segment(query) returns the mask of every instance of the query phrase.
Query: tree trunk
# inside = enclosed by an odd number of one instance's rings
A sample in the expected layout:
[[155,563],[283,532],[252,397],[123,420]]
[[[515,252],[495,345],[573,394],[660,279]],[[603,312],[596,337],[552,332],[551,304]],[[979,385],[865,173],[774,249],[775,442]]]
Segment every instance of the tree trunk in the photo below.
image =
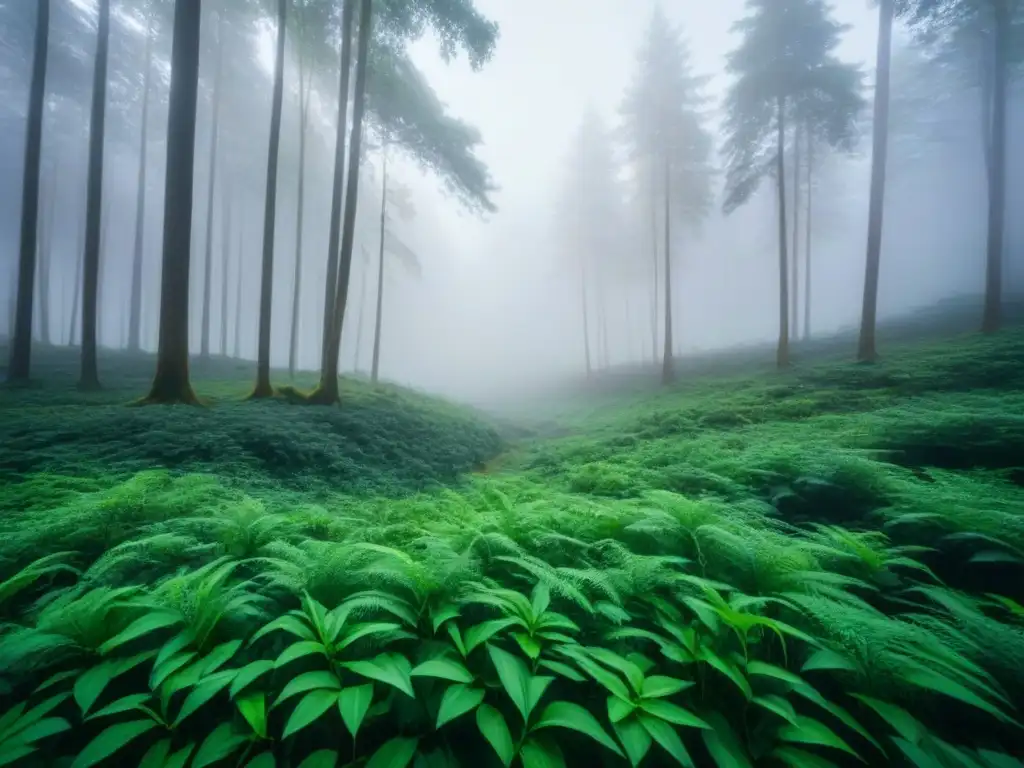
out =
[[779,319],[779,336],[777,348],[777,366],[781,369],[789,366],[789,323],[787,235],[785,164],[785,97],[779,96],[777,100],[777,151],[776,170],[778,190],[779,241],[778,245],[779,257],[780,304]]
[[671,246],[670,231],[671,171],[669,159],[666,157],[664,173],[664,246],[665,290],[664,294],[665,308],[665,324],[662,375],[662,383],[666,385],[670,384],[674,378],[672,335],[673,335],[671,280]]
[[876,337],[877,299],[884,209],[885,183],[887,157],[892,33],[894,13],[894,0],[879,0],[879,31],[876,58],[876,82],[874,98],[874,114],[872,162],[866,268],[858,356],[859,362],[874,362],[877,356]]
[[240,227],[237,236],[237,241],[235,267],[235,273],[234,277],[236,290],[235,300],[234,347],[234,359],[241,359],[241,337],[242,315],[243,253],[243,228]]
[[1012,22],[1007,0],[1001,0],[994,3],[995,23],[995,50],[994,54],[991,162],[991,171],[989,175],[989,202],[985,291],[982,330],[985,334],[998,331],[1001,326],[1002,263],[1005,232],[1006,176],[1007,113],[1009,67],[1008,58]]
[[652,361],[657,363],[658,351],[658,274],[659,270],[658,261],[658,247],[657,208],[658,201],[657,184],[655,178],[656,170],[652,158],[651,177],[651,187],[650,191],[651,197],[651,223],[653,284],[651,315],[652,341]]
[[149,95],[152,69],[153,27],[152,17],[153,12],[150,8],[147,12],[150,16],[145,49],[145,66],[143,86],[141,128],[134,242],[130,297],[128,350],[136,352],[140,351],[142,291],[142,276],[146,204],[149,104]]
[[69,331],[69,346],[74,346],[76,322],[80,319],[79,312],[79,306],[83,288],[82,284],[83,276],[85,227],[83,206],[80,210],[76,256],[76,266]]
[[980,45],[980,107],[982,142],[987,184],[991,186],[993,167],[993,120],[995,73],[995,46],[986,44],[990,41],[982,41]]
[[224,36],[226,8],[222,7],[218,18],[217,47],[217,58],[212,95],[212,117],[210,131],[210,147],[208,173],[208,187],[206,221],[203,296],[201,324],[200,355],[201,359],[208,359],[210,354],[211,328],[212,274],[214,214],[214,203],[216,188],[218,146],[219,142],[219,122],[221,105],[224,49]]
[[[321,369],[328,364],[329,352],[333,331],[334,304],[336,298],[343,194],[345,183],[345,139],[348,128],[348,94],[350,82],[352,50],[352,31],[355,1],[344,2],[342,11],[337,126],[331,214],[330,222],[321,356]],[[338,400],[336,395],[331,402]]]
[[804,137],[801,123],[797,122],[795,126],[793,163],[793,190],[792,194],[793,208],[793,226],[791,242],[792,285],[791,306],[791,337],[799,340],[799,286],[800,282],[799,269],[800,213],[801,198],[800,189],[801,185],[800,172],[801,162],[804,149],[803,144]]
[[270,382],[270,360],[274,243],[276,211],[277,172],[280,139],[283,92],[283,73],[285,50],[287,0],[278,0],[277,27],[278,31],[275,67],[265,203],[260,301],[259,336],[257,355],[257,379],[251,398],[264,398],[273,396],[273,389]]
[[[291,321],[291,331],[289,347],[289,374],[293,379],[296,371],[298,353],[302,266],[305,167],[306,137],[308,122],[308,112],[312,73],[305,74],[302,50],[299,54],[299,87],[300,109],[298,186],[297,191],[297,214],[295,256]],[[304,75],[308,80],[303,82]]]
[[371,369],[371,383],[376,384],[379,378],[379,365],[381,338],[383,298],[384,270],[384,253],[386,226],[387,172],[387,144],[386,139],[382,142],[382,189],[380,223],[380,235],[378,269],[374,340]]
[[310,397],[310,402],[321,404],[333,404],[339,401],[338,380],[338,369],[341,337],[345,313],[351,268],[358,191],[359,163],[365,104],[366,78],[372,18],[372,0],[362,0],[359,24],[359,34],[355,76],[353,122],[349,151],[347,185],[336,291],[333,306],[332,326],[326,355],[322,367],[320,385]]
[[221,243],[221,289],[220,312],[220,342],[219,351],[222,357],[228,357],[228,314],[229,284],[228,279],[232,225],[232,208],[231,185],[227,183],[228,179],[223,178],[221,188],[222,212]]
[[40,235],[38,261],[39,320],[40,338],[43,344],[48,346],[53,344],[51,329],[51,312],[50,301],[52,294],[51,275],[53,237],[55,221],[55,205],[58,187],[59,170],[55,162],[51,175],[46,200],[46,210],[42,223],[42,231]]
[[38,0],[32,71],[26,130],[25,156],[22,195],[21,221],[16,305],[7,376],[11,383],[28,382],[31,365],[32,325],[36,259],[42,127],[48,49],[50,0]]
[[592,363],[590,347],[589,331],[588,302],[586,256],[583,255],[581,265],[581,297],[583,332],[584,353],[586,374],[588,378],[592,376]]
[[811,278],[812,272],[812,215],[814,146],[809,131],[806,156],[807,160],[807,177],[805,231],[804,314],[803,333],[806,340],[811,340],[811,298],[812,282]]
[[105,116],[110,17],[110,0],[100,0],[89,136],[89,145],[86,236],[82,324],[81,372],[78,385],[81,390],[95,390],[100,388],[97,360],[98,290],[100,258],[100,232],[102,209],[102,187],[104,148]]
[[363,333],[364,318],[366,306],[366,278],[369,265],[365,250],[363,250],[364,257],[363,262],[363,267],[360,271],[361,281],[360,299],[357,323],[356,341],[355,345],[353,370],[358,374],[361,357],[361,344]]
[[609,330],[607,318],[607,296],[605,287],[599,279],[598,284],[598,308],[599,330],[599,345],[600,365],[603,370],[610,368],[609,341]]
[[197,404],[189,379],[189,319],[190,253],[192,232],[193,172],[195,149],[195,129],[199,74],[199,46],[201,19],[200,0],[176,0],[174,18],[168,122],[159,336],[156,371],[147,402]]
[[107,198],[102,206],[101,221],[101,231],[99,243],[99,259],[96,294],[97,308],[96,312],[97,334],[97,345],[101,347],[103,342],[104,300],[105,271],[108,260],[104,258],[107,253],[108,234],[111,217],[110,202]]

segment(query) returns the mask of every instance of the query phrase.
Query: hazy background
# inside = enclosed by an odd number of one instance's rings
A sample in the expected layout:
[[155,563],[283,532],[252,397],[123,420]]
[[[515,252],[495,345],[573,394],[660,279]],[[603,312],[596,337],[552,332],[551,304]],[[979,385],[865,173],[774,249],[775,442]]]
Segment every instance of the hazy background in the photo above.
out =
[[[393,163],[394,178],[410,188],[417,216],[400,224],[401,237],[418,253],[422,275],[387,264],[381,376],[456,397],[477,399],[583,371],[578,281],[557,230],[568,154],[588,104],[613,125],[655,2],[644,0],[477,0],[477,6],[502,28],[494,58],[478,73],[462,57],[446,65],[431,37],[414,43],[411,54],[453,114],[480,128],[484,143],[478,152],[494,175],[498,213],[483,216],[467,213],[408,159]],[[921,124],[895,115],[879,300],[882,318],[956,294],[981,292],[984,273],[985,179],[972,93],[933,82]],[[676,230],[674,271],[676,334],[681,352],[774,338],[777,331],[778,287],[774,202],[766,185],[749,205],[724,218],[718,203],[699,234]],[[813,329],[818,334],[850,325],[859,317],[866,230],[870,136],[865,134],[854,157],[828,159],[816,186]],[[240,53],[222,128],[240,191],[234,213],[250,223],[244,248],[243,354],[255,357],[257,296],[274,32],[267,27],[257,38],[255,59]],[[79,64],[61,68],[63,84],[51,95],[44,130],[44,151],[53,154],[53,135],[68,134],[80,149],[60,157],[55,236],[55,323],[67,326],[81,222],[93,37],[78,43]],[[134,228],[138,106],[109,109],[105,191],[109,204],[103,278],[101,344],[121,344]],[[0,37],[0,91],[3,97],[0,154],[0,281],[10,281],[17,249],[25,111],[31,31],[9,23]],[[309,149],[301,366],[317,367],[333,149],[333,83],[325,78],[316,119],[321,130]],[[286,95],[279,185],[272,363],[286,365],[292,288],[297,115],[294,56],[286,64]],[[695,70],[714,76],[709,92],[714,109],[728,83],[722,67],[735,42],[729,28],[743,14],[743,0],[663,4],[690,43]],[[1010,181],[1006,289],[1024,285],[1022,205],[1024,166],[1018,135],[1024,126],[1018,87],[1010,116]],[[163,141],[150,141],[144,344],[154,349],[164,152]],[[206,202],[209,102],[202,88],[197,139],[193,268],[193,350],[197,352]],[[843,57],[863,65],[871,87],[877,17],[864,0],[839,0],[835,16],[852,26],[840,50]],[[623,364],[649,355],[649,318],[638,308],[628,320],[620,310],[610,311],[610,362]],[[123,12],[133,4],[116,0],[111,53],[141,62],[144,31]],[[373,171],[361,182],[360,243],[376,259],[375,219],[379,212],[379,181]],[[355,316],[347,320],[341,362],[351,371],[358,344],[361,368],[368,367],[372,319],[366,314],[359,340]],[[54,0],[54,23],[72,31],[75,13],[94,13],[95,0]],[[362,280],[372,296],[375,266],[361,260],[358,243],[349,312],[359,312]],[[151,112],[151,131],[162,134],[167,119],[164,87]],[[907,35],[899,32],[894,67],[894,98],[900,90]],[[645,295],[649,285],[640,278],[622,291]],[[214,245],[214,281],[219,281],[220,243]],[[650,254],[637,242],[635,259],[647,264]],[[0,12],[9,15],[20,0],[6,0]],[[214,309],[213,338],[219,339],[219,310]],[[166,39],[157,48],[166,65]]]

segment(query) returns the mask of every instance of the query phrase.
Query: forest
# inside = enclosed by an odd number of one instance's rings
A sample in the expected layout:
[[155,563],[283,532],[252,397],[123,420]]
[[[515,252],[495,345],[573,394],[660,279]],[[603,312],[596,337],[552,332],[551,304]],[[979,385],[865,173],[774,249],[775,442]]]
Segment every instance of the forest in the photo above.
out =
[[1014,768],[1024,766],[1024,225],[1013,213],[1024,201],[1024,3],[1020,0],[869,0],[864,9],[825,0],[722,0],[722,10],[646,0],[628,11],[604,0],[524,1],[521,9],[495,0],[0,0],[0,275],[0,766],[559,768],[578,766]]

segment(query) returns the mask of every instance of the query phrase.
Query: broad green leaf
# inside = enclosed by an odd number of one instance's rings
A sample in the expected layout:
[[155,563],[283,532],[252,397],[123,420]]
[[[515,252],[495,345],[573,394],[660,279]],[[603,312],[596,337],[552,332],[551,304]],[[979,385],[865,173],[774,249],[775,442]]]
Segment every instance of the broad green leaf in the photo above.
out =
[[1015,758],[1009,755],[982,748],[978,748],[978,755],[988,768],[1019,768],[1019,761]]
[[620,698],[616,696],[609,696],[607,700],[607,707],[609,719],[612,723],[617,723],[629,716],[636,710],[636,705],[633,703]]
[[325,749],[314,751],[299,764],[298,768],[335,768],[339,757],[338,753],[333,750]]
[[598,647],[586,647],[586,652],[592,657],[603,664],[623,673],[635,692],[639,693],[645,677],[639,667],[621,656],[607,649]]
[[88,768],[101,762],[139,737],[156,727],[157,723],[151,720],[141,720],[116,724],[109,727],[98,735],[80,751],[70,768]]
[[710,649],[705,647],[700,649],[699,658],[730,679],[741,691],[748,700],[753,697],[753,692],[748,680],[744,675],[735,665],[721,657]]
[[787,746],[779,746],[772,751],[771,755],[784,764],[793,768],[838,768],[837,764],[813,753]]
[[476,708],[483,701],[485,694],[484,690],[470,687],[462,684],[454,684],[447,688],[442,698],[437,715],[436,728],[440,729],[443,725],[460,716]]
[[700,731],[702,736],[705,746],[719,768],[753,768],[753,764],[737,734],[727,720],[718,711],[708,714],[707,719],[713,728]]
[[841,750],[855,757],[859,757],[856,752],[828,727],[820,722],[811,718],[798,715],[796,724],[785,724],[778,730],[778,738],[787,742],[826,746]]
[[413,668],[410,674],[414,677],[419,676],[438,678],[458,683],[471,683],[474,679],[472,674],[462,663],[449,659],[440,658],[427,661]]
[[540,655],[542,650],[540,645],[535,639],[524,633],[519,632],[513,633],[513,637],[519,646],[530,660],[536,660]]
[[326,655],[326,649],[324,645],[315,641],[300,641],[293,644],[287,648],[280,654],[275,662],[275,667],[279,668],[299,658],[313,654],[319,654]]
[[319,689],[308,692],[296,707],[289,718],[282,734],[282,739],[285,739],[316,721],[330,708],[335,705],[339,697],[339,691]]
[[272,708],[275,708],[292,696],[316,689],[325,689],[340,691],[342,687],[340,681],[334,672],[322,670],[317,670],[301,674],[291,680],[284,688],[274,701]]
[[909,742],[901,738],[893,737],[892,740],[908,759],[915,768],[945,768],[944,763],[937,757],[928,753],[918,745]]
[[134,621],[122,631],[102,644],[98,650],[101,655],[105,655],[130,642],[161,629],[174,625],[181,621],[181,616],[175,613],[161,611],[147,614]]
[[797,724],[795,710],[790,702],[786,699],[780,696],[773,694],[761,696],[756,696],[750,701],[755,704],[777,715],[787,721],[795,725]]
[[226,758],[234,753],[250,740],[245,737],[235,733],[230,722],[225,722],[217,726],[203,741],[196,753],[190,768],[205,768]]
[[640,764],[650,749],[652,742],[652,738],[645,728],[641,725],[637,717],[630,717],[617,723],[613,723],[613,728],[625,750],[627,757],[634,768]]
[[205,656],[203,666],[203,674],[208,675],[215,672],[232,658],[242,645],[242,641],[237,639],[222,643],[214,648],[210,653]]
[[65,680],[80,677],[81,671],[77,669],[71,670],[67,670],[54,674],[38,685],[34,692],[39,693]]
[[161,664],[155,665],[151,673],[149,685],[152,690],[156,690],[166,679],[196,658],[196,652],[183,652],[174,655],[168,658]]
[[550,590],[547,585],[539,582],[534,587],[531,597],[531,607],[535,617],[540,617],[547,610],[550,605]]
[[133,694],[116,700],[85,718],[91,720],[115,714],[118,714],[133,710],[148,711],[148,709],[142,706],[151,699],[151,694]]
[[628,689],[621,679],[581,653],[570,653],[562,651],[574,660],[579,667],[612,694],[626,701],[631,701],[631,696]]
[[849,728],[857,733],[884,755],[885,751],[879,742],[854,718],[844,709],[838,705],[826,699],[813,687],[806,683],[794,689],[795,693],[806,698],[825,710]]
[[926,728],[906,710],[896,705],[870,697],[858,694],[853,694],[854,698],[858,699],[876,712],[883,721],[887,723],[899,733],[901,737],[910,742],[915,744],[920,742],[928,732]]
[[450,623],[445,627],[454,644],[462,657],[465,658],[468,656],[468,651],[463,640],[461,632],[458,626],[454,623]]
[[406,657],[393,653],[378,654],[373,660],[350,662],[341,665],[364,677],[391,685],[412,698],[416,698],[411,682],[411,665]]
[[418,744],[418,740],[414,738],[403,738],[399,737],[390,740],[377,749],[368,762],[365,768],[405,768],[412,760],[415,755]]
[[528,738],[522,745],[519,755],[523,768],[565,768],[565,760],[556,742],[548,741],[543,741],[533,738]]
[[803,685],[805,681],[797,675],[781,667],[760,661],[755,660],[749,662],[747,666],[747,672],[751,675],[768,676],[787,683],[795,687]]
[[59,693],[37,704],[26,712],[18,711],[18,716],[5,726],[0,729],[0,740],[6,739],[17,733],[21,732],[38,722],[70,697],[69,693]]
[[[171,754],[164,763],[163,768],[184,768],[187,763],[190,756],[195,749],[195,743],[190,743],[181,749]],[[201,764],[198,761],[192,765],[195,768]]]
[[511,765],[516,753],[511,734],[504,718],[498,710],[487,704],[481,704],[476,711],[476,720],[479,731],[492,747],[503,764],[507,768]]
[[38,748],[28,745],[15,745],[12,744],[4,746],[0,753],[0,766],[8,765],[16,762],[22,758],[32,754]]
[[272,752],[262,752],[246,763],[246,768],[276,768],[276,761]]
[[39,720],[30,724],[19,731],[11,741],[26,744],[31,744],[70,729],[70,725],[64,718],[52,717]]
[[402,629],[400,624],[388,622],[375,622],[355,625],[350,628],[333,647],[335,652],[339,652],[362,638],[376,635],[393,633]]
[[373,683],[356,686],[352,686],[342,689],[338,696],[338,704],[341,717],[350,734],[355,738],[363,720],[371,704],[373,696]]
[[267,727],[267,715],[266,698],[264,692],[254,692],[238,698],[235,703],[239,711],[252,728],[254,733],[262,739],[268,738]]
[[93,705],[111,681],[116,673],[117,664],[116,660],[107,660],[89,669],[76,680],[73,689],[74,698],[83,715],[87,715]]
[[857,667],[855,663],[848,658],[828,649],[820,649],[811,654],[800,670],[804,672],[819,670],[840,671],[856,671]]
[[525,663],[520,659],[496,646],[488,644],[487,648],[494,666],[501,682],[507,694],[521,714],[524,721],[528,720],[530,710],[529,693],[530,675]]
[[256,680],[274,669],[274,662],[269,660],[257,660],[241,668],[237,673],[231,684],[229,691],[231,698],[236,697],[239,693]]
[[138,768],[163,768],[170,753],[171,743],[170,738],[165,738],[153,744],[143,757]]
[[154,663],[154,668],[162,666],[168,659],[182,652],[190,645],[194,642],[195,638],[194,634],[190,629],[186,628],[180,631],[173,637],[161,645]]
[[278,618],[263,627],[255,633],[249,641],[250,646],[269,633],[280,630],[285,631],[297,637],[302,640],[311,641],[315,640],[315,636],[313,632],[304,622],[292,615],[286,615]]
[[902,671],[902,677],[909,682],[924,689],[943,694],[984,711],[1004,722],[1013,723],[1014,719],[961,684],[937,672],[920,666]]
[[574,730],[586,735],[620,756],[624,757],[622,752],[593,715],[578,704],[561,701],[555,701],[548,705],[541,714],[539,719],[531,730],[537,730],[550,727],[559,727]]
[[677,725],[706,729],[711,727],[706,721],[680,706],[658,699],[646,699],[640,701],[639,707],[644,713]]
[[23,701],[16,704],[4,713],[0,718],[0,738],[6,737],[6,732],[15,722],[19,720],[27,707],[27,702]]
[[546,669],[575,682],[583,682],[587,679],[575,669],[563,663],[547,660],[541,660],[538,666]]
[[480,645],[488,641],[496,634],[517,622],[513,619],[497,619],[483,622],[467,629],[464,635],[465,640],[464,644],[467,655]]
[[694,685],[693,681],[686,681],[664,676],[656,675],[644,679],[640,692],[641,696],[647,698],[657,698],[671,696]]
[[234,677],[235,670],[228,670],[215,673],[205,678],[188,694],[183,703],[174,722],[173,727],[177,726],[229,685]]
[[458,618],[460,614],[458,608],[454,606],[446,606],[431,613],[431,620],[432,630],[435,634],[443,623],[448,620]]
[[530,715],[540,701],[544,693],[550,684],[556,678],[549,676],[533,676],[529,678],[527,686],[527,714],[526,719],[528,720]]
[[641,713],[638,717],[640,723],[650,736],[678,762],[688,768],[694,768],[694,763],[678,734],[672,726],[664,720]]

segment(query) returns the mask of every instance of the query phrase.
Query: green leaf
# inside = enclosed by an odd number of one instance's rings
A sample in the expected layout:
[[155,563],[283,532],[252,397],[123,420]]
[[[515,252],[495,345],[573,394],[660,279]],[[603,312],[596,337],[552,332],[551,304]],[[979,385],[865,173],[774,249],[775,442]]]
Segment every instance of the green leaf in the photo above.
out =
[[292,696],[316,689],[325,689],[340,691],[342,686],[340,681],[333,671],[316,670],[301,674],[291,680],[284,688],[274,701],[272,708],[275,708]]
[[706,729],[711,727],[706,721],[687,710],[670,702],[657,699],[641,700],[639,706],[647,714],[677,725]]
[[552,676],[531,676],[527,685],[527,720],[539,702],[547,688],[554,679]]
[[400,624],[388,622],[375,622],[356,625],[352,626],[333,647],[336,652],[339,652],[360,639],[370,636],[391,633],[402,630]]
[[613,728],[624,748],[631,765],[636,768],[648,753],[652,743],[652,738],[636,717],[631,717],[617,723],[613,723]]
[[86,719],[91,720],[102,717],[134,710],[147,711],[141,706],[151,699],[151,694],[134,694],[118,699],[88,716]]
[[156,727],[157,723],[151,720],[141,720],[115,724],[105,729],[80,751],[70,768],[88,768],[99,763],[112,755],[134,740]]
[[447,620],[458,618],[460,614],[459,609],[454,606],[447,606],[439,609],[435,612],[431,612],[431,619],[432,631],[436,633],[442,624]]
[[439,658],[437,659],[429,660],[412,669],[410,675],[414,677],[418,676],[438,678],[458,683],[471,683],[474,679],[472,674],[462,663],[449,659]]
[[789,684],[794,687],[798,687],[804,685],[805,681],[797,675],[781,667],[760,661],[755,660],[749,662],[747,666],[747,672],[751,675],[768,676]]
[[793,691],[797,694],[803,696],[825,710],[849,728],[857,733],[884,755],[885,751],[881,745],[866,729],[843,708],[826,699],[813,687],[806,683]]
[[534,587],[531,597],[531,607],[535,617],[539,617],[550,607],[550,590],[547,585],[539,582]]
[[730,662],[722,658],[713,651],[705,647],[700,649],[699,658],[730,679],[741,691],[748,700],[753,697],[753,692],[748,680],[738,668]]
[[40,693],[49,688],[65,680],[80,677],[81,671],[77,669],[72,669],[57,673],[51,676],[37,686],[34,693]]
[[719,712],[712,712],[707,717],[708,722],[712,725],[711,729],[702,730],[701,733],[705,746],[719,768],[753,768],[753,765],[743,745],[729,722]]
[[819,670],[838,671],[857,671],[857,666],[853,661],[833,651],[826,649],[820,649],[811,654],[800,670],[804,672]]
[[943,694],[984,711],[1004,722],[1012,723],[1015,721],[1001,710],[979,696],[961,684],[937,672],[916,665],[902,672],[902,677],[909,682],[924,689]]
[[298,768],[335,768],[339,757],[336,751],[328,749],[323,749],[313,752],[308,756],[299,764]]
[[412,760],[415,755],[418,744],[418,740],[414,738],[400,738],[392,739],[382,745],[372,756],[366,765],[366,768],[405,768]]
[[517,623],[515,619],[497,619],[484,622],[469,628],[465,633],[465,656],[472,652],[475,648],[491,639],[497,633]]
[[176,727],[190,715],[196,711],[229,685],[234,677],[235,670],[227,670],[208,676],[193,689],[184,700],[172,727]]
[[638,717],[640,723],[650,736],[678,762],[688,768],[695,768],[692,759],[683,744],[678,734],[672,726],[663,720],[640,713]]
[[105,655],[130,642],[161,629],[181,622],[181,616],[175,613],[161,611],[147,614],[134,621],[121,632],[101,645],[98,650],[101,655]]
[[561,676],[578,683],[586,681],[585,677],[573,668],[563,663],[547,660],[541,660],[538,666],[549,670]]
[[261,753],[248,762],[246,764],[246,768],[276,768],[276,761],[273,753],[268,751]]
[[626,701],[631,701],[631,696],[625,684],[615,675],[580,653],[562,651],[575,661],[578,666],[612,694]]
[[266,698],[264,692],[254,692],[237,699],[235,703],[239,711],[252,728],[254,733],[262,739],[268,738],[267,727],[267,715]]
[[598,647],[586,647],[586,652],[598,661],[614,669],[623,673],[634,691],[639,693],[644,681],[644,675],[638,666],[619,655],[607,649]]
[[326,656],[326,649],[324,645],[315,641],[299,641],[286,648],[279,656],[275,662],[275,667],[279,668],[299,658],[313,654],[321,654]]
[[205,656],[202,669],[204,674],[208,675],[215,672],[234,656],[242,645],[242,641],[237,639],[222,643],[214,648],[209,654]]
[[241,668],[237,673],[231,684],[229,691],[231,697],[235,698],[239,693],[256,680],[274,669],[274,662],[267,660],[257,660]]
[[504,718],[498,710],[487,704],[481,704],[476,711],[476,720],[478,729],[494,750],[504,766],[510,766],[516,754],[511,734]]
[[786,699],[780,696],[773,694],[761,696],[756,696],[750,701],[755,704],[777,715],[792,724],[797,725],[796,712],[791,703]]
[[609,719],[612,723],[617,723],[629,716],[636,710],[636,705],[633,703],[620,698],[616,696],[609,696],[607,700],[607,707]]
[[391,685],[412,698],[416,697],[411,683],[411,665],[406,657],[393,653],[379,654],[374,660],[350,662],[344,663],[342,666],[364,677]]
[[230,722],[225,722],[217,726],[204,740],[196,753],[190,768],[204,768],[230,756],[250,740],[234,732]]
[[372,702],[373,694],[373,683],[356,686],[352,686],[342,689],[338,696],[338,704],[341,717],[349,733],[355,738],[363,720]]
[[153,690],[157,689],[168,677],[176,672],[196,658],[197,654],[194,652],[182,652],[166,659],[163,663],[154,666],[150,676],[149,686]]
[[556,743],[529,738],[523,744],[519,754],[523,768],[565,768],[565,761],[560,749]]
[[19,731],[11,741],[26,744],[31,744],[70,729],[70,724],[63,718],[52,717],[54,718],[44,718],[30,724]]
[[76,680],[73,689],[74,699],[79,706],[83,715],[87,715],[92,706],[101,695],[104,690],[114,677],[116,672],[117,662],[110,660],[101,663],[89,669]]
[[906,756],[915,768],[945,768],[943,762],[938,758],[928,753],[917,744],[913,744],[903,739],[894,737],[892,740],[897,746]]
[[559,727],[573,730],[585,734],[621,757],[624,757],[623,753],[591,713],[578,704],[561,701],[555,701],[548,705],[541,714],[539,719],[531,730],[537,730],[549,727]]
[[513,637],[526,655],[532,660],[536,660],[540,655],[542,650],[540,645],[535,639],[524,633],[519,632],[513,633]]
[[170,738],[165,738],[153,744],[143,757],[138,768],[163,768],[170,753],[171,743]]
[[686,681],[664,676],[655,675],[644,679],[640,692],[641,696],[647,698],[657,698],[671,696],[694,685],[693,681]]
[[471,688],[462,684],[454,684],[447,688],[442,698],[439,708],[435,727],[439,729],[445,724],[458,717],[476,708],[484,700],[485,692],[481,689]]
[[[195,748],[195,743],[190,743],[178,751],[171,754],[164,763],[163,768],[184,768],[191,754]],[[197,762],[193,764],[193,768],[197,768],[200,764],[197,757]]]
[[459,627],[453,623],[449,623],[446,628],[448,633],[457,649],[462,657],[465,658],[468,656],[468,651],[463,640]]
[[499,678],[506,692],[523,717],[524,722],[528,719],[530,711],[529,694],[530,675],[524,662],[520,659],[496,646],[488,644],[487,648]]
[[771,755],[784,764],[794,768],[838,768],[836,763],[804,750],[786,746],[779,746],[772,751]]
[[280,630],[285,631],[303,640],[311,641],[315,640],[315,636],[313,632],[304,622],[292,615],[286,615],[278,618],[263,627],[255,633],[249,641],[250,646],[266,635],[272,632]]
[[281,738],[285,739],[316,721],[330,708],[335,705],[339,698],[339,691],[319,689],[308,692],[295,708],[288,720]]
[[17,761],[35,752],[37,748],[29,745],[23,745],[17,746],[12,744],[3,746],[5,747],[0,751],[0,766],[8,765]]
[[902,738],[917,745],[929,731],[920,722],[904,709],[896,705],[859,694],[853,694],[853,697],[859,700],[875,711],[883,721],[890,725]]
[[796,724],[785,724],[778,730],[778,739],[789,742],[832,747],[843,751],[855,757],[859,757],[856,752],[829,728],[820,722],[811,718],[798,715]]

